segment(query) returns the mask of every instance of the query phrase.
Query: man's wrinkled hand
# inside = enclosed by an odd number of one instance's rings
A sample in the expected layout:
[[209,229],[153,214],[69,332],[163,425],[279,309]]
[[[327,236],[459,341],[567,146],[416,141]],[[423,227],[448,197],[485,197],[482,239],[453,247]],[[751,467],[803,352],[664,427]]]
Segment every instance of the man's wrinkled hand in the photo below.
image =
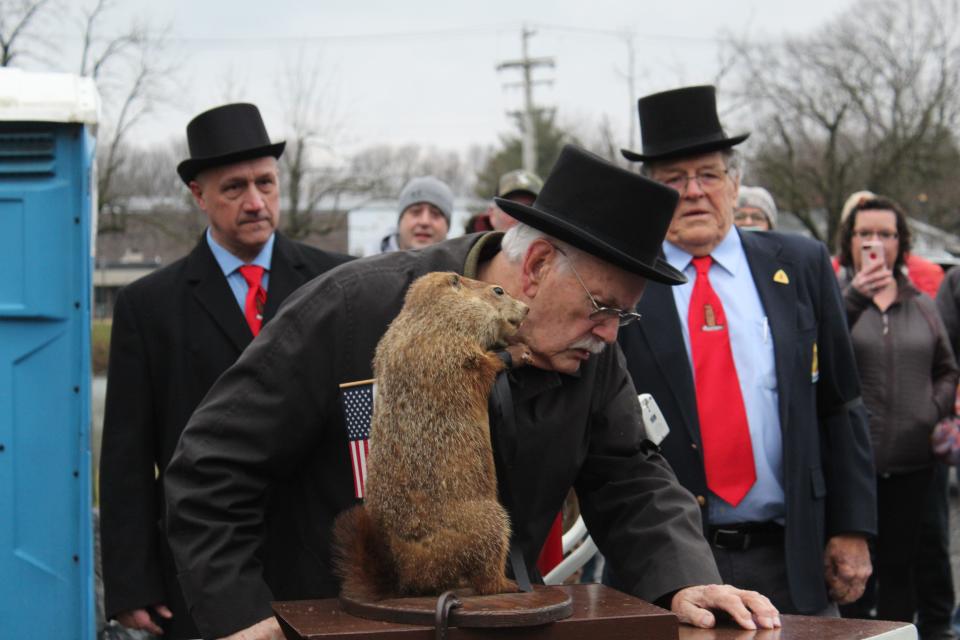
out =
[[684,588],[673,595],[670,608],[678,617],[680,622],[702,628],[712,628],[717,624],[713,610],[722,610],[729,614],[736,623],[745,629],[775,629],[781,626],[779,612],[765,596],[756,592],[738,589],[730,585],[704,585]]
[[284,635],[275,617],[270,617],[259,622],[247,628],[220,639],[223,640],[285,640]]
[[[164,633],[162,628],[154,622],[149,612],[146,608],[141,608],[127,611],[118,614],[115,618],[119,624],[129,629],[146,631],[155,635],[161,635]],[[154,611],[161,617],[165,619],[171,619],[173,615],[169,608],[163,604],[153,605]]]
[[857,600],[863,595],[867,580],[873,572],[868,546],[865,538],[860,535],[838,535],[830,538],[824,555],[825,576],[830,598],[840,604],[848,604]]

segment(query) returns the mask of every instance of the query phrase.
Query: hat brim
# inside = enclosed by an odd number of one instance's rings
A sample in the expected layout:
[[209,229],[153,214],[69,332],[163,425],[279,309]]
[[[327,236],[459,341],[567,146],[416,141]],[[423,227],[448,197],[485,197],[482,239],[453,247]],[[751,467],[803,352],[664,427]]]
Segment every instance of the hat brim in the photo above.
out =
[[626,149],[621,149],[622,156],[628,160],[636,162],[667,160],[685,156],[697,155],[730,148],[739,144],[746,140],[750,134],[746,133],[736,136],[681,146],[656,153],[640,153]]
[[282,154],[285,147],[285,140],[277,143],[242,150],[220,155],[200,158],[192,158],[182,161],[177,167],[177,171],[183,182],[188,185],[202,171],[212,167],[226,165],[251,159],[270,156],[278,159]]
[[538,193],[529,189],[525,188],[519,187],[502,194],[497,197],[505,198],[509,199],[510,196],[517,194],[527,194],[533,196],[535,199],[538,195]]
[[518,220],[547,234],[572,245],[598,258],[631,272],[661,283],[672,285],[684,284],[688,281],[687,277],[660,257],[656,257],[653,264],[649,264],[623,252],[602,238],[578,227],[546,211],[514,201],[498,197],[494,199],[498,207]]

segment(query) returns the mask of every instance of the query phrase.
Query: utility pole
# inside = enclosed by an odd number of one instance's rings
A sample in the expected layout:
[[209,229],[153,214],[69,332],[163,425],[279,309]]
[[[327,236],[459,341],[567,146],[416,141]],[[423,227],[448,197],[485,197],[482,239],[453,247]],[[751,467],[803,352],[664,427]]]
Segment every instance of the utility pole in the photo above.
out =
[[537,164],[537,145],[535,125],[536,121],[535,116],[538,110],[533,101],[533,84],[548,84],[552,81],[533,81],[532,72],[535,67],[554,67],[554,61],[552,57],[545,57],[533,58],[529,57],[528,41],[537,32],[524,26],[522,30],[522,58],[518,60],[505,61],[497,65],[496,70],[501,71],[512,68],[518,68],[522,70],[522,81],[518,83],[509,83],[504,86],[521,86],[524,94],[524,107],[522,112],[511,112],[511,115],[520,116],[522,125],[522,158],[523,168],[528,171],[536,172]]

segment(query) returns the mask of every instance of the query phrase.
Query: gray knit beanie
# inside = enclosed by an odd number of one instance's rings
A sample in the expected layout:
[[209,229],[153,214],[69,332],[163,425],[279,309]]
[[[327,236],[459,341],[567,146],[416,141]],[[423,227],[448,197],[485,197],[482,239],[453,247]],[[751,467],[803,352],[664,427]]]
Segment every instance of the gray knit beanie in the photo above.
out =
[[740,186],[738,195],[737,208],[748,207],[758,209],[764,213],[768,219],[771,229],[776,225],[778,212],[773,198],[767,190],[761,187]]
[[447,184],[432,176],[424,176],[411,179],[404,187],[399,196],[399,216],[410,206],[417,203],[424,202],[436,206],[442,213],[446,219],[449,226],[454,204],[454,194]]

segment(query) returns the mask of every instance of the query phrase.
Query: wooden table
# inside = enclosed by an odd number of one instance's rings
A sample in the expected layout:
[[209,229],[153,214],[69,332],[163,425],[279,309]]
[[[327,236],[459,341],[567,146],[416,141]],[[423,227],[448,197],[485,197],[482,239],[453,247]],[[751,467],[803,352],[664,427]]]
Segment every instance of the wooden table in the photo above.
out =
[[[471,640],[503,637],[543,640],[858,640],[918,640],[915,626],[904,623],[818,618],[799,616],[782,616],[783,627],[779,630],[761,631],[742,630],[727,623],[716,629],[705,630],[678,624],[676,617],[668,611],[599,584],[556,587],[569,593],[573,602],[573,614],[564,620],[538,627],[502,629],[449,628],[449,640]],[[395,624],[357,618],[342,612],[337,599],[274,602],[274,609],[288,640],[356,640],[360,638],[375,640],[433,640],[433,627]]]

